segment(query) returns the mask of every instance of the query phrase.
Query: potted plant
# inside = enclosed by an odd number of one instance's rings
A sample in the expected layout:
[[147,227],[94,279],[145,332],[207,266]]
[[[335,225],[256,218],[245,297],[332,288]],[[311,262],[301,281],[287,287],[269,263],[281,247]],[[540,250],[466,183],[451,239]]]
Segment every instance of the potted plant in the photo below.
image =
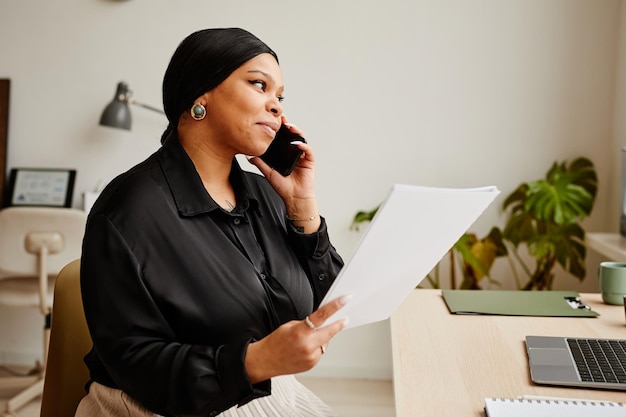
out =
[[[585,233],[580,222],[591,213],[597,192],[597,176],[592,162],[586,158],[578,158],[570,162],[554,163],[547,173],[544,179],[520,184],[504,201],[503,208],[509,215],[502,234],[511,255],[513,255],[527,276],[527,283],[520,285],[516,269],[512,268],[519,288],[526,290],[534,289],[543,290],[551,290],[554,279],[553,268],[558,264],[571,275],[582,281],[586,273],[585,265],[586,249],[584,242]],[[535,261],[534,271],[530,268],[519,254],[519,248],[523,244]]]

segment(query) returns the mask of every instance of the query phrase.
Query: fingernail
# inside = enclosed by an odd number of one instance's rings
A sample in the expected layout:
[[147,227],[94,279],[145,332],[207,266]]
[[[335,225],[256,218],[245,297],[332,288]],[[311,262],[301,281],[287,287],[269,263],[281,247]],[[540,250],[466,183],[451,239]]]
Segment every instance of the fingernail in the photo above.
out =
[[347,327],[347,326],[349,323],[349,319],[350,318],[346,317],[342,320],[342,329]]
[[343,306],[344,305],[346,305],[349,300],[354,296],[351,295],[343,295],[338,301],[339,304]]
[[295,127],[295,124],[289,123],[283,123],[287,128],[292,129],[290,128]]

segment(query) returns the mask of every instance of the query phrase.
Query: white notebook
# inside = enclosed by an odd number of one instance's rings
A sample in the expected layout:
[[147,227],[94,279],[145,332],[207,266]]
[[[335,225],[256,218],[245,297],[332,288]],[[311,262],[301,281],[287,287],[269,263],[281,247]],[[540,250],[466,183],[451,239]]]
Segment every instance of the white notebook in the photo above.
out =
[[626,405],[621,403],[600,401],[584,400],[551,400],[521,399],[485,398],[485,411],[486,417],[526,417],[530,416],[535,417],[624,417],[626,414]]

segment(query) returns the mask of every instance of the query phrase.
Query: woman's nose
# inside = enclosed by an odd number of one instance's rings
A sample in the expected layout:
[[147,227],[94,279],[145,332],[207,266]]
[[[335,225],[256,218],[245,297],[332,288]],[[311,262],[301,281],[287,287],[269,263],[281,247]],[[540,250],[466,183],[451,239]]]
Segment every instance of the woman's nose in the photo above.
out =
[[282,106],[279,101],[277,97],[276,99],[272,100],[269,105],[270,109],[270,112],[276,115],[278,115],[282,114],[283,111]]

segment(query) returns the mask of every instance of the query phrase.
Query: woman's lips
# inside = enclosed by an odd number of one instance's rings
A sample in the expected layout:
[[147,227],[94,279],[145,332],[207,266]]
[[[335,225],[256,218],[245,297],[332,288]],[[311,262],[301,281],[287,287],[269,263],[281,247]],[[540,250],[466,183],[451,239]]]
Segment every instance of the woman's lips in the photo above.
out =
[[278,123],[268,122],[262,122],[258,124],[263,128],[273,137],[275,136],[280,126]]

